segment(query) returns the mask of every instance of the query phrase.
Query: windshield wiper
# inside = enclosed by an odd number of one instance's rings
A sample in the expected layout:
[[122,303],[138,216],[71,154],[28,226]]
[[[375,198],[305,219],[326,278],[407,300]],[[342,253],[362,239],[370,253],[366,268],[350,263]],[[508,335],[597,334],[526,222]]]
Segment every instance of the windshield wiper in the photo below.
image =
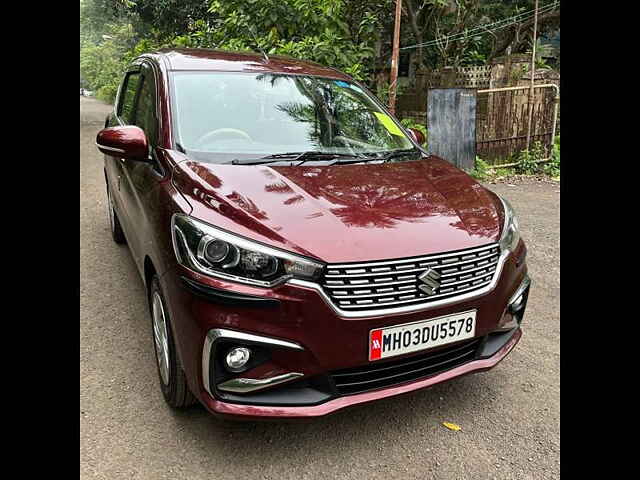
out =
[[359,155],[355,154],[338,153],[334,152],[310,151],[303,152],[290,152],[274,154],[254,159],[235,159],[230,162],[235,165],[252,165],[277,162],[283,159],[291,158],[292,162],[300,161],[296,166],[300,165],[309,160],[325,159],[330,160],[339,157],[345,157],[362,159]]
[[302,165],[304,163],[309,160],[318,159],[321,157],[330,157],[326,159],[331,159],[336,160],[330,164],[337,162],[346,161],[344,160],[337,160],[337,158],[350,159],[356,159],[350,161],[363,161],[368,159],[360,154],[354,153],[344,153],[326,152],[308,151],[302,153],[294,159],[294,161],[301,160],[296,166]]
[[381,159],[385,162],[386,162],[394,158],[396,158],[408,155],[415,155],[420,153],[420,151],[416,149],[409,149],[407,150],[399,150],[393,151],[387,154],[382,156]]

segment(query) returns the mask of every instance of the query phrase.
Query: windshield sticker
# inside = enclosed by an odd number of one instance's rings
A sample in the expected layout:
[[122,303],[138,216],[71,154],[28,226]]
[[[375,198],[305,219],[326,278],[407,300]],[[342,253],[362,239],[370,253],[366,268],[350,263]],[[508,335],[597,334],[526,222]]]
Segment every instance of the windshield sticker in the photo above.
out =
[[343,81],[338,80],[334,80],[334,83],[340,87],[345,88],[347,88],[360,93],[363,93],[362,89],[356,85]]
[[389,133],[398,136],[405,137],[404,133],[398,127],[389,116],[382,112],[373,112]]

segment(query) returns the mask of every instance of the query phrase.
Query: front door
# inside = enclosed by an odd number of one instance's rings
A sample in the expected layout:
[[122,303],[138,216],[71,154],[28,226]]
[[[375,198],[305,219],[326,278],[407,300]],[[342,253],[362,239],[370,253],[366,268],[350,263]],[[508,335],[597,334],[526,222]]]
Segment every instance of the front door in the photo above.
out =
[[154,240],[151,236],[144,233],[150,231],[149,218],[158,207],[157,190],[158,185],[163,176],[161,169],[157,161],[156,150],[158,143],[158,118],[156,108],[156,84],[153,72],[149,66],[142,64],[140,72],[140,79],[134,105],[133,115],[129,118],[129,124],[138,126],[145,132],[149,146],[149,162],[127,160],[121,161],[122,169],[122,175],[120,193],[122,201],[125,206],[130,227],[127,232],[127,238],[139,268],[142,268],[144,252],[148,252],[151,246],[144,244]]
[[[111,198],[119,217],[120,223],[128,240],[132,233],[127,208],[121,194],[122,187],[123,169],[125,160],[121,157],[114,155],[105,156],[105,168],[108,181],[108,187]],[[115,113],[115,123],[109,122],[108,126],[123,125],[127,125],[132,124],[135,107],[136,96],[138,92],[141,78],[141,74],[139,70],[131,70],[126,73],[119,91]]]

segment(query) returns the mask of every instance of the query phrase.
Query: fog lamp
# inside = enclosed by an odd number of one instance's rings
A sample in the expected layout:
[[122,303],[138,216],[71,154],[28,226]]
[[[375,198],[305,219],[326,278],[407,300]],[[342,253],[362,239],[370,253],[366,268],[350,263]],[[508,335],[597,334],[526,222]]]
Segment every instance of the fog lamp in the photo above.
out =
[[232,372],[238,372],[242,371],[250,359],[251,353],[249,349],[245,347],[234,347],[227,353],[225,361],[227,369]]

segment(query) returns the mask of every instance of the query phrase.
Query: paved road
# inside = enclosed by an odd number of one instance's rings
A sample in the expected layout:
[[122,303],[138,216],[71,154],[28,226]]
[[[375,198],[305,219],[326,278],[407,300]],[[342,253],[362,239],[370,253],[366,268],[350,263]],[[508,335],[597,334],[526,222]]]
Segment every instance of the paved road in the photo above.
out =
[[[424,391],[363,406],[309,423],[261,423],[219,422],[198,406],[181,413],[172,412],[164,403],[158,386],[151,332],[142,284],[127,248],[116,245],[110,240],[106,217],[102,159],[94,145],[95,134],[101,127],[108,108],[95,100],[81,97],[80,147],[81,151],[80,219],[81,225],[81,311],[80,324],[81,342],[80,371],[81,478],[128,479],[372,479],[543,479],[559,477],[559,186],[547,183],[489,186],[507,198],[519,213],[524,238],[528,241],[530,273],[535,282],[525,319],[525,333],[516,350],[492,371],[467,376]],[[462,426],[459,432],[450,431],[440,424],[446,420]]]

